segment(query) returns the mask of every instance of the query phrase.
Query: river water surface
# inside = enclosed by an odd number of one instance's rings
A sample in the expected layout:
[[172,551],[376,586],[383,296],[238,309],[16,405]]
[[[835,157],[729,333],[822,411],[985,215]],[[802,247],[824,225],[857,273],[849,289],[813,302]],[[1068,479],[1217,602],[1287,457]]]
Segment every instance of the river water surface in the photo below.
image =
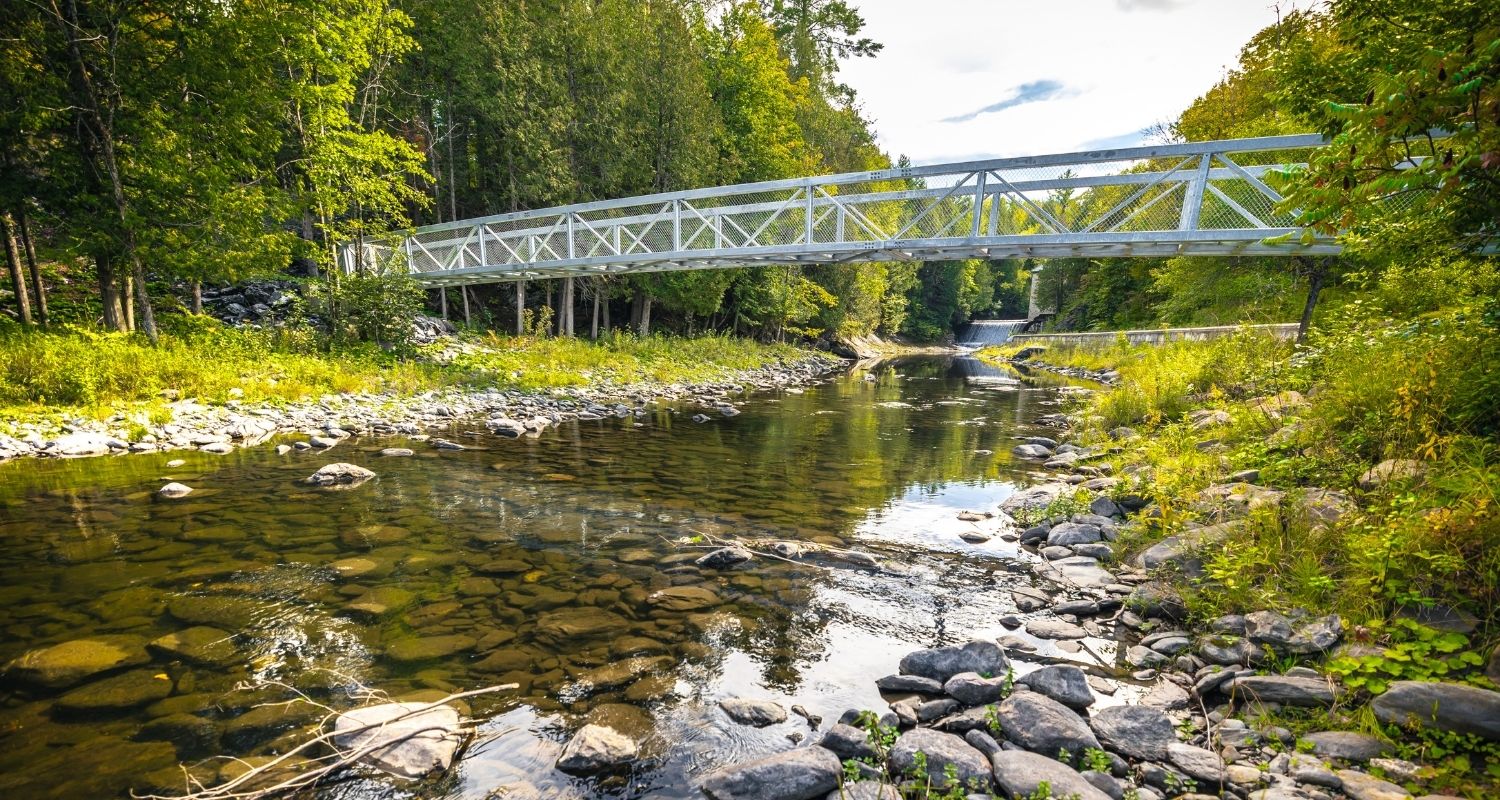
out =
[[[278,455],[267,445],[221,455],[183,453],[0,464],[0,662],[45,645],[104,635],[134,646],[199,625],[226,631],[230,639],[194,665],[156,651],[102,698],[5,684],[0,696],[0,798],[93,798],[182,785],[179,760],[205,780],[237,767],[215,756],[255,757],[283,750],[322,715],[308,705],[267,706],[289,696],[270,681],[297,687],[320,702],[345,706],[357,684],[403,699],[516,682],[519,689],[469,700],[478,733],[455,770],[416,784],[371,775],[320,790],[318,797],[692,797],[694,777],[715,766],[793,746],[789,736],[817,737],[801,717],[760,730],[732,724],[714,704],[722,697],[745,696],[804,706],[828,725],[849,707],[885,708],[873,682],[911,649],[1005,633],[995,619],[1012,608],[1006,587],[1025,581],[1027,556],[999,537],[978,545],[960,540],[959,510],[994,510],[1031,468],[1008,455],[1016,437],[1046,433],[1034,421],[1060,407],[1058,389],[1026,386],[970,358],[899,361],[838,375],[805,389],[746,397],[741,415],[695,425],[692,410],[657,407],[640,417],[565,424],[536,438],[501,439],[462,423],[445,436],[472,449],[441,452],[416,443],[414,458],[382,458],[377,452],[407,440],[360,438],[329,451]],[[745,569],[719,573],[694,567],[698,535],[806,542],[869,552],[896,567],[879,570],[758,560]],[[551,768],[570,733],[591,720],[639,739],[644,760],[629,775],[579,780]],[[333,460],[375,469],[379,479],[345,492],[315,491],[301,479]],[[160,500],[152,492],[170,479],[196,488],[186,499]]]

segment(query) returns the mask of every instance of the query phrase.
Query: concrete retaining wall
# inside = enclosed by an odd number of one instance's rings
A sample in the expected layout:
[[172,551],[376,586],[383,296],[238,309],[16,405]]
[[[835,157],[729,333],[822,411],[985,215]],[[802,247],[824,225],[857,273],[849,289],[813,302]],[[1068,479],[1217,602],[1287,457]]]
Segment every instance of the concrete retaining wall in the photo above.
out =
[[1190,340],[1199,341],[1226,336],[1245,329],[1249,329],[1284,340],[1295,339],[1299,327],[1297,323],[1284,323],[1241,326],[1222,326],[1150,329],[1123,331],[1056,333],[1038,334],[1018,334],[1010,337],[1010,343],[1046,345],[1073,345],[1110,344],[1123,334],[1131,344],[1147,343],[1156,345],[1166,341]]

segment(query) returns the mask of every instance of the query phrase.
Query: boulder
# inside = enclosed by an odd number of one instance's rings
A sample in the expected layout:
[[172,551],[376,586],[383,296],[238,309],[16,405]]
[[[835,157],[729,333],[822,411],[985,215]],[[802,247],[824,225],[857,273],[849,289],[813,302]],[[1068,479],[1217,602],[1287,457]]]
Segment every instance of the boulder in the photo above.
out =
[[991,764],[984,756],[959,736],[925,728],[916,728],[901,735],[892,746],[889,757],[892,770],[899,775],[908,775],[915,769],[917,752],[925,754],[927,773],[936,786],[943,785],[943,777],[952,765],[960,784],[966,788],[973,788],[976,781],[981,789],[988,789],[992,776]]
[[719,705],[731,719],[740,724],[756,727],[763,727],[784,722],[787,718],[787,711],[778,704],[770,701],[745,698],[728,698],[719,701]]
[[156,495],[166,499],[175,499],[184,497],[191,493],[193,489],[183,484],[176,482],[169,482],[157,490]]
[[637,747],[634,741],[610,727],[594,724],[582,726],[564,747],[556,763],[556,767],[563,772],[576,775],[587,775],[616,770],[633,762],[637,754]]
[[341,713],[335,721],[333,735],[334,744],[346,750],[365,751],[361,761],[393,775],[416,779],[437,770],[447,770],[467,735],[461,730],[459,712],[451,706],[416,702],[397,702],[359,708]]
[[1171,717],[1157,708],[1145,706],[1111,706],[1094,711],[1090,718],[1090,726],[1106,749],[1137,760],[1160,761],[1166,759],[1168,746],[1178,741]]
[[1100,747],[1099,741],[1077,713],[1054,700],[1036,692],[1027,691],[1015,693],[998,705],[996,715],[1005,737],[1028,750],[1052,757],[1065,750],[1077,756],[1087,749]]
[[1302,738],[1311,743],[1313,753],[1324,758],[1340,759],[1351,762],[1366,762],[1389,754],[1392,749],[1390,745],[1379,738],[1366,734],[1348,731],[1324,731],[1305,734]]
[[1052,451],[1044,446],[1037,444],[1023,444],[1012,447],[1012,453],[1018,457],[1028,459],[1045,459],[1052,456]]
[[827,749],[814,746],[771,755],[752,761],[733,765],[714,771],[703,779],[699,787],[710,800],[810,800],[820,798],[838,787],[842,773],[842,766],[837,756]]
[[60,689],[76,685],[96,675],[125,667],[146,663],[149,659],[141,641],[135,637],[102,635],[85,639],[74,640],[28,651],[7,664],[4,670],[5,675],[20,682],[52,689]]
[[326,487],[338,487],[353,488],[377,476],[374,472],[356,465],[341,462],[337,462],[323,466],[306,479],[306,483]]
[[1500,739],[1500,692],[1455,683],[1398,681],[1391,684],[1388,690],[1374,699],[1371,705],[1376,715],[1382,722],[1403,725],[1414,723],[1456,733],[1477,735],[1494,741]]
[[1330,681],[1320,678],[1281,675],[1277,676],[1247,675],[1235,678],[1229,683],[1226,691],[1238,699],[1267,703],[1279,703],[1285,705],[1314,707],[1331,706],[1338,698],[1341,693]]
[[851,759],[864,760],[873,758],[878,754],[869,740],[868,734],[865,730],[846,724],[834,724],[822,738],[818,745],[833,752],[841,759]]
[[991,760],[994,778],[1007,795],[1013,798],[1041,797],[1041,784],[1048,784],[1051,798],[1077,798],[1081,800],[1112,800],[1109,796],[1085,780],[1082,775],[1067,765],[1042,755],[1022,750],[1003,750],[992,755]]
[[986,678],[974,672],[964,672],[949,678],[943,685],[943,692],[966,706],[978,706],[999,701],[1005,693],[1009,680],[1008,674]]
[[1065,522],[1052,527],[1048,533],[1046,541],[1049,546],[1068,546],[1100,542],[1103,536],[1100,528],[1096,525]]
[[1344,769],[1336,772],[1341,784],[1341,788],[1344,793],[1355,800],[1408,800],[1412,796],[1404,788],[1359,771]]
[[1206,749],[1175,742],[1167,746],[1167,756],[1170,763],[1182,772],[1200,783],[1208,783],[1210,788],[1216,787],[1226,781],[1224,759],[1218,754]]
[[993,676],[1006,674],[1011,666],[1003,650],[993,642],[976,639],[961,646],[948,646],[916,651],[902,658],[899,669],[902,674],[915,675],[943,682],[960,673],[969,672]]
[[1044,667],[1021,677],[1016,680],[1017,684],[1023,685],[1064,705],[1077,710],[1083,710],[1094,703],[1094,697],[1089,687],[1086,674],[1076,666],[1066,665],[1054,665]]

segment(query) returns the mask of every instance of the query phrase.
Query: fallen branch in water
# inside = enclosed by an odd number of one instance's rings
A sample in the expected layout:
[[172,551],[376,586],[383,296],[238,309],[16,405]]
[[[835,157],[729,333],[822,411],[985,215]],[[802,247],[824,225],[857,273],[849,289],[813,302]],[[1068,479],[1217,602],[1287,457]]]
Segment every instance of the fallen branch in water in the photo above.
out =
[[[365,701],[361,705],[339,710],[313,700],[300,690],[278,681],[239,685],[236,689],[251,690],[268,687],[280,687],[297,695],[296,699],[263,705],[270,706],[306,703],[324,710],[326,714],[317,725],[318,734],[266,763],[254,767],[242,759],[231,756],[217,757],[247,765],[246,771],[230,780],[207,788],[183,765],[185,794],[167,795],[156,794],[132,795],[140,800],[265,800],[312,786],[356,764],[373,752],[391,747],[395,742],[375,737],[366,746],[344,750],[334,744],[335,731],[328,728],[330,722],[358,708],[391,702],[389,696],[351,680],[357,688],[349,696]],[[341,730],[336,733],[342,737],[377,729],[465,698],[519,688],[513,683],[459,692],[406,711],[382,722]],[[291,759],[305,759],[315,766],[296,772],[268,786],[255,786],[269,780],[274,770],[295,769],[300,762]],[[431,730],[448,730],[439,726],[405,732],[400,742]],[[334,752],[322,755],[306,755],[322,744]]]

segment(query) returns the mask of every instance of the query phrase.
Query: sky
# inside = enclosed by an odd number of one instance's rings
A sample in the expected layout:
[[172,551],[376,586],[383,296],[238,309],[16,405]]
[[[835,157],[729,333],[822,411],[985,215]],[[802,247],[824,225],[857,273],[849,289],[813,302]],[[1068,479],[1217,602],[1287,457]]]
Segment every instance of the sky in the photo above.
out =
[[917,164],[1119,147],[1143,143],[1148,126],[1170,121],[1236,64],[1239,50],[1255,32],[1277,20],[1273,0],[853,0],[868,24],[862,33],[885,45],[877,57],[846,60],[838,78],[855,89],[867,116],[872,117],[881,145],[892,157],[906,154]]

